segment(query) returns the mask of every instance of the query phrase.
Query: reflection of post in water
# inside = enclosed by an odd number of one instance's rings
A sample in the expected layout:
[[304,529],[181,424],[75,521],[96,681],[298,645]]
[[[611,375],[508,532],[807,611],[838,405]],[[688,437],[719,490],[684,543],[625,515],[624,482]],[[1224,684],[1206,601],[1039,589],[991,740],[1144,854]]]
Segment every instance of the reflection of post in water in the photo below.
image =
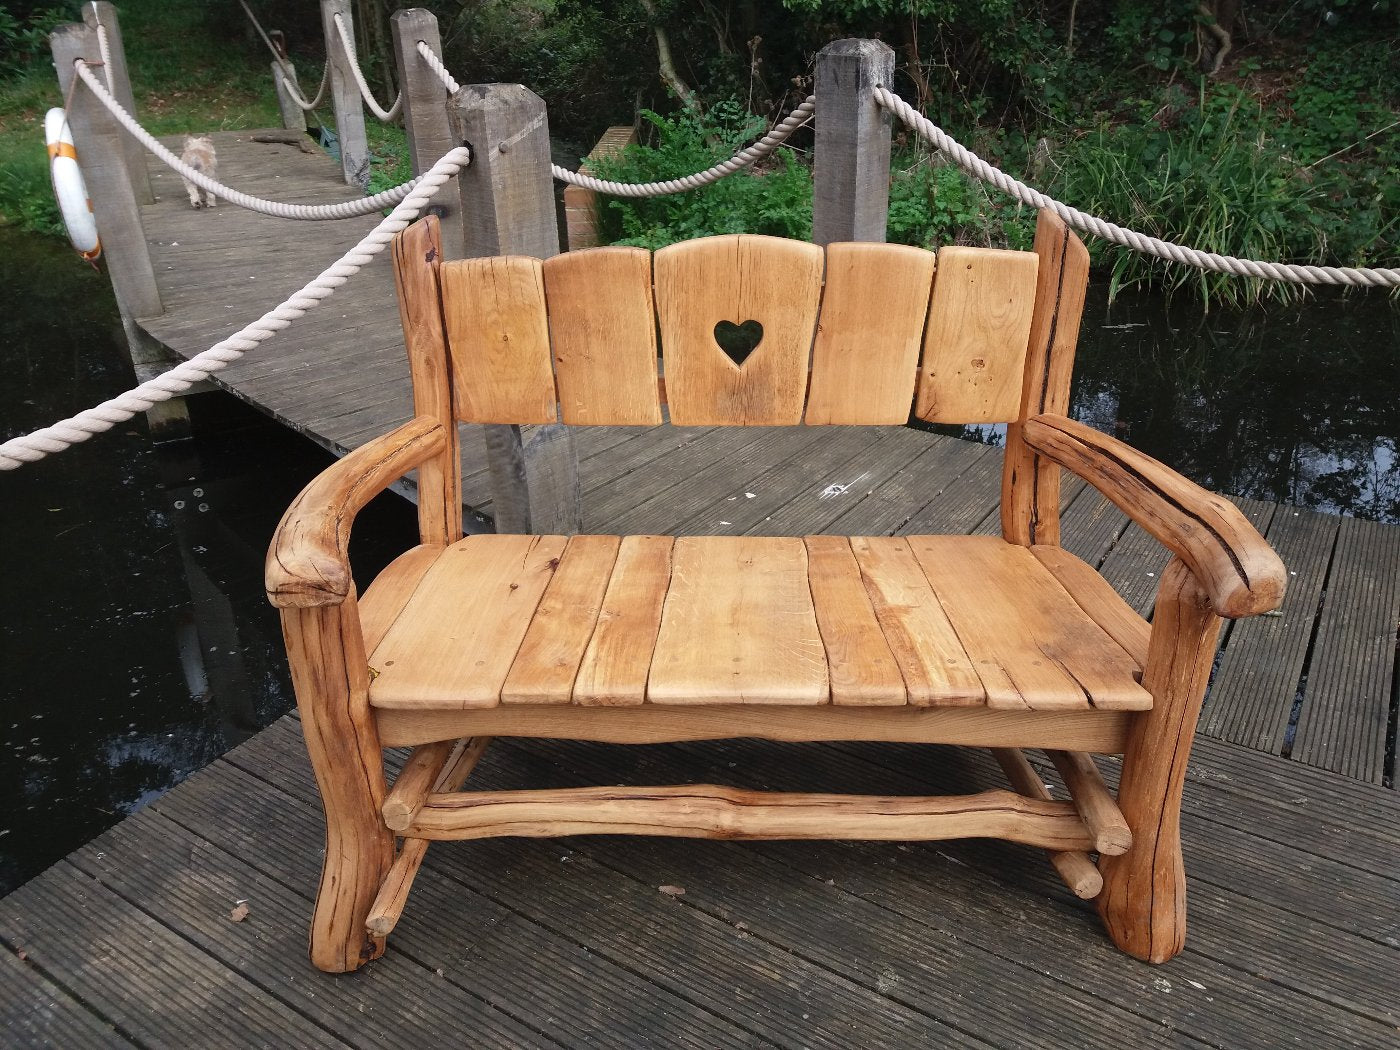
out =
[[[260,728],[255,701],[255,690],[245,662],[245,648],[225,581],[213,578],[218,566],[233,561],[257,566],[262,559],[208,507],[220,482],[191,483],[203,473],[193,445],[163,445],[160,460],[171,507],[170,517],[190,597],[190,608],[182,616],[176,639],[182,671],[192,699],[203,704],[211,704],[218,715],[225,746],[235,746]],[[202,558],[211,551],[221,552],[219,557]]]

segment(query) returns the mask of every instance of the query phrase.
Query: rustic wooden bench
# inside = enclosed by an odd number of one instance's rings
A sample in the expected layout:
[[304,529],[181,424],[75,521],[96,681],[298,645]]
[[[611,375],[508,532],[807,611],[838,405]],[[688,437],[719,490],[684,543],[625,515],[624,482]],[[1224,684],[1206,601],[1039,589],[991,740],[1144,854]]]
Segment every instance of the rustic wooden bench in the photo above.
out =
[[[879,243],[816,245],[748,235],[698,239],[655,252],[610,247],[539,259],[504,257],[441,263],[436,220],[417,222],[394,243],[400,306],[414,383],[414,419],[352,453],[311,483],[287,512],[269,551],[266,589],[281,611],[303,728],[327,816],[327,853],[312,926],[311,959],[324,971],[350,971],[380,954],[432,839],[625,833],[731,838],[935,839],[986,835],[1044,848],[1075,893],[1094,898],[1113,941],[1137,957],[1162,962],[1181,949],[1186,924],[1178,818],[1185,766],[1222,619],[1274,609],[1285,587],[1282,563],[1235,507],[1132,449],[1064,416],[1089,264],[1082,243],[1046,212],[1030,253],[951,247],[934,252]],[[1007,424],[1001,536],[790,537],[462,535],[457,423],[610,425],[775,425],[906,424],[911,406],[919,419]],[[462,783],[495,735],[638,743],[732,737],[946,743],[992,747],[1013,788],[947,798],[764,793],[711,785],[461,792]],[[1059,470],[1077,472],[1171,550],[1150,628],[1091,568],[1059,547]],[[416,468],[421,539],[357,597],[346,554],[353,517],[372,496]],[[1021,749],[1045,748],[1071,795],[1054,801]],[[1106,788],[1091,753],[1125,755],[1117,797]],[[391,787],[386,782],[383,747],[414,749]]]

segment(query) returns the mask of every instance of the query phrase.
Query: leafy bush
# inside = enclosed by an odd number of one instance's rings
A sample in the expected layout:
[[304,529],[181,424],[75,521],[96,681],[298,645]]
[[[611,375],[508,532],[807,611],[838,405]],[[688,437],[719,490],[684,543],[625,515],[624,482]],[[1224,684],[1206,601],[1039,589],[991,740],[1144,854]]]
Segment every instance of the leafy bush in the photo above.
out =
[[935,157],[921,151],[893,158],[886,240],[934,249],[946,243],[1029,249],[1033,238],[1034,214],[954,167],[936,163]]
[[[746,232],[810,240],[812,188],[810,170],[793,159],[790,151],[782,147],[763,161],[763,171],[740,171],[702,189],[646,199],[604,197],[602,235],[605,241],[654,249],[684,239],[709,235]],[[647,110],[642,115],[655,131],[656,144],[631,146],[617,158],[595,162],[591,167],[599,178],[629,183],[652,182],[696,173],[726,159],[764,133],[764,121],[747,113],[737,101],[729,100],[712,106],[704,117],[688,110],[668,118]]]

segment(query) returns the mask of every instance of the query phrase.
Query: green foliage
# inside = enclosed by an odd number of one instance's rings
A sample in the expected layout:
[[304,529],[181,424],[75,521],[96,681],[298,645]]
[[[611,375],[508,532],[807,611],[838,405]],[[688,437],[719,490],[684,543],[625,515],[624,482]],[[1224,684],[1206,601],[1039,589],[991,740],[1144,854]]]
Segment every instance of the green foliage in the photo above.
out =
[[[763,171],[741,171],[702,189],[647,199],[605,198],[602,234],[606,241],[655,249],[689,237],[745,232],[804,239],[811,237],[811,171],[794,160],[787,149],[780,149],[766,159]],[[704,117],[689,110],[668,118],[646,110],[643,115],[656,132],[656,145],[628,147],[619,158],[594,163],[594,171],[599,178],[632,183],[659,181],[695,173],[726,159],[763,133],[763,121],[748,114],[736,100],[715,104]]]
[[69,7],[56,5],[33,11],[22,19],[4,7],[0,7],[0,81],[22,75],[43,62],[48,56],[48,33],[57,25],[70,20],[74,17]]
[[895,157],[891,182],[887,232],[888,241],[933,249],[945,244],[961,244],[1028,249],[1033,238],[1034,215],[954,167],[933,164],[933,158],[922,151]]

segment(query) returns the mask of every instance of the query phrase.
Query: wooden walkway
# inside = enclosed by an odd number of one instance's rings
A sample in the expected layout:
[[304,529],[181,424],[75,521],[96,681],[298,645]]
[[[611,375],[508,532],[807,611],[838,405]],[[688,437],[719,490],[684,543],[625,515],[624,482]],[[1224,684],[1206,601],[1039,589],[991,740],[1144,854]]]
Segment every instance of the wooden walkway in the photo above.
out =
[[[641,839],[495,840],[434,846],[387,956],[356,976],[327,977],[305,962],[305,937],[322,845],[321,819],[295,716],[289,716],[0,901],[0,1043],[19,1046],[417,1046],[449,1042],[485,1047],[773,1047],[1400,1046],[1400,796],[1381,784],[1393,771],[1400,528],[1241,500],[1294,573],[1283,614],[1235,624],[1225,637],[1192,762],[1183,826],[1191,897],[1187,951],[1162,968],[1142,965],[1112,949],[1088,907],[1067,894],[1040,852],[1000,842],[740,844]],[[909,429],[584,429],[585,527],[597,531],[725,533],[996,531],[1000,451]],[[476,775],[485,787],[709,781],[764,789],[920,793],[1000,786],[1000,775],[984,754],[952,748],[728,742],[649,747],[497,741]],[[229,389],[336,451],[350,448],[408,416],[407,384],[387,268],[376,265],[312,315],[219,377]],[[186,356],[239,327],[333,258],[370,222],[295,227],[228,209],[190,212],[174,184],[146,214],[168,312],[144,327]],[[1065,486],[1066,545],[1097,567],[1138,609],[1148,608],[1165,555],[1090,488]],[[221,171],[233,184],[284,199],[326,200],[334,184],[330,162],[278,146],[239,147],[231,135],[220,137]],[[466,441],[466,499],[489,513],[477,442]]]

